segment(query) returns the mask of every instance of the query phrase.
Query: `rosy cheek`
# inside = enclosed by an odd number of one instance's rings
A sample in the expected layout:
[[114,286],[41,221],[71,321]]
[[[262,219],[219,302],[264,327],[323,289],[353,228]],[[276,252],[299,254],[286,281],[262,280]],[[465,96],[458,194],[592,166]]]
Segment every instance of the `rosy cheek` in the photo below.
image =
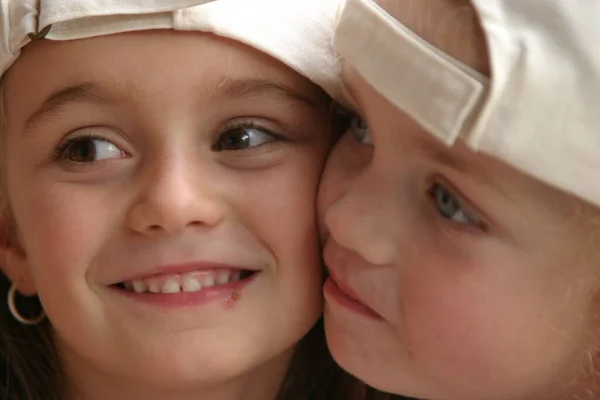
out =
[[512,336],[511,327],[503,318],[507,310],[498,297],[493,294],[494,289],[486,286],[477,276],[454,276],[439,272],[435,274],[420,273],[405,277],[401,299],[404,314],[405,338],[413,359],[443,379],[466,380],[465,384],[470,384],[470,379],[485,380],[490,378],[491,368],[504,364],[506,342]]
[[[39,191],[24,193],[20,197],[20,205],[13,207],[22,237],[28,239],[23,244],[32,267],[41,266],[49,273],[54,273],[58,269],[69,269],[80,263],[90,261],[81,258],[92,254],[89,248],[94,248],[106,229],[106,221],[110,219],[110,214],[119,212],[102,196],[96,200],[75,189],[69,190],[56,190],[41,187]],[[69,251],[56,251],[67,247]]]

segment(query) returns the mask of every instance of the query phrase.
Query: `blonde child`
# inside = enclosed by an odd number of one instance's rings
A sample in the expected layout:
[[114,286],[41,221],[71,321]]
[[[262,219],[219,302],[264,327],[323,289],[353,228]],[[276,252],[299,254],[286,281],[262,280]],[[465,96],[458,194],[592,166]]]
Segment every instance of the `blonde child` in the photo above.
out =
[[348,101],[357,114],[351,128],[333,150],[322,182],[319,205],[325,244],[325,260],[332,275],[325,284],[326,308],[325,319],[328,342],[335,359],[352,374],[385,391],[429,400],[562,400],[600,398],[598,371],[600,285],[598,240],[600,236],[600,121],[597,110],[600,99],[599,3],[540,0],[414,0],[349,0],[340,18],[335,45],[345,63],[344,74]]
[[265,0],[81,2],[76,0],[0,1],[2,96],[2,173],[1,266],[8,280],[3,290],[8,300],[1,319],[1,349],[7,370],[2,376],[2,398],[23,400],[184,399],[199,400],[350,399],[340,375],[328,356],[318,321],[322,312],[320,254],[315,226],[314,201],[323,163],[335,136],[329,97],[310,80],[334,94],[331,77],[337,73],[330,37],[338,1],[282,2]]

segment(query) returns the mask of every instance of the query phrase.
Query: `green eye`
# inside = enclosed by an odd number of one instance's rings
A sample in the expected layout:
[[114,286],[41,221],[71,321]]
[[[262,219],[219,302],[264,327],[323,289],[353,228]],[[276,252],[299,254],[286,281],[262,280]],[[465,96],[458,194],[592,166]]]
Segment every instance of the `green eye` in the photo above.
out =
[[351,121],[350,131],[357,141],[363,144],[368,145],[372,145],[373,143],[370,131],[367,122],[358,115],[354,115]]
[[461,205],[460,201],[453,196],[447,188],[440,184],[436,183],[431,187],[431,194],[438,212],[442,217],[461,224],[480,224],[479,219],[465,211]]

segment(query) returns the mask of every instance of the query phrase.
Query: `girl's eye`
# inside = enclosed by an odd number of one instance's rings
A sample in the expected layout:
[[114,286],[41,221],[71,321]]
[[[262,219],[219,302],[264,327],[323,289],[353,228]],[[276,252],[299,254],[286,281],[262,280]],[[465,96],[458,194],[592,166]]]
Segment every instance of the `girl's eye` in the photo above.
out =
[[228,130],[220,135],[216,143],[213,147],[213,151],[228,151],[243,150],[248,148],[260,146],[270,142],[276,139],[275,136],[263,129],[253,126],[240,126]]
[[371,135],[367,122],[358,115],[353,115],[351,122],[350,130],[355,139],[362,144],[369,145],[373,145],[373,141]]
[[481,221],[477,217],[470,214],[462,208],[460,201],[453,196],[443,185],[435,183],[431,189],[431,193],[439,214],[445,218],[461,224],[470,224],[481,225]]
[[91,163],[109,159],[126,158],[126,153],[114,144],[102,138],[93,136],[83,136],[69,139],[59,146],[58,152],[59,157],[66,161],[76,163]]

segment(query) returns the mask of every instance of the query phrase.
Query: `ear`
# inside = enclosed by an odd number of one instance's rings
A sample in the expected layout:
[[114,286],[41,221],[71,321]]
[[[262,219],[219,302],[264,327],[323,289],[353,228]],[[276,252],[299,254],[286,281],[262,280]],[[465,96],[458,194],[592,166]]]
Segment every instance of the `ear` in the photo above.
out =
[[8,277],[12,284],[18,284],[17,291],[24,296],[34,296],[37,292],[27,260],[26,255],[19,243],[16,226],[10,217],[0,216],[0,268],[4,274]]

